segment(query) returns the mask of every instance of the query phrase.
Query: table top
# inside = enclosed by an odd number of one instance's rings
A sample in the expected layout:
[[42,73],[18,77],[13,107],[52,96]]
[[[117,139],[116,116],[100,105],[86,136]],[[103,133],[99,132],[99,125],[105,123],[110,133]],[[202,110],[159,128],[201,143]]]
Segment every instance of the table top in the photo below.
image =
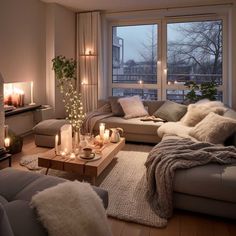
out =
[[125,143],[125,138],[121,138],[120,142],[116,143],[109,143],[105,144],[101,150],[101,153],[98,155],[101,155],[101,158],[97,160],[93,161],[87,160],[83,160],[80,158],[73,158],[73,159],[68,156],[67,157],[63,157],[55,154],[55,150],[54,148],[45,153],[44,153],[40,155],[43,155],[38,158],[38,165],[42,167],[50,168],[55,169],[67,171],[76,172],[87,175],[98,176],[106,167],[112,160],[119,151],[124,147]]

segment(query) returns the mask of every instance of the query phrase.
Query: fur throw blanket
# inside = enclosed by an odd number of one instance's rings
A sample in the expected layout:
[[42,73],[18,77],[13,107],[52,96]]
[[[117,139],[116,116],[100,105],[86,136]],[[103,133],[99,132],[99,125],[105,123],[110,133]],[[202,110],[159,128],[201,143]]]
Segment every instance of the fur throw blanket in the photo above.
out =
[[236,163],[236,148],[232,146],[227,147],[220,145],[216,145],[204,142],[194,142],[189,139],[167,139],[156,145],[150,153],[145,164],[147,171],[147,198],[154,211],[161,217],[166,219],[172,217],[173,205],[172,199],[173,187],[173,181],[176,169],[185,169],[197,166],[205,165],[209,163],[228,164]]
[[33,196],[31,202],[32,206],[36,208],[40,220],[48,232],[49,236],[76,236],[80,235],[87,236],[108,236],[112,235],[108,225],[106,214],[103,206],[102,201],[92,188],[88,183],[82,183],[77,181],[71,182],[68,181],[42,191]]
[[111,108],[109,104],[105,104],[105,105],[98,109],[94,111],[87,114],[81,128],[81,134],[92,133],[95,125],[96,125],[97,122],[105,118],[113,116],[113,113],[111,113]]
[[190,131],[194,128],[183,125],[181,122],[168,122],[163,124],[157,129],[158,136],[161,138],[163,138],[164,135],[173,135],[178,136],[184,138],[189,138],[193,140],[194,141],[196,141],[197,140],[189,135]]

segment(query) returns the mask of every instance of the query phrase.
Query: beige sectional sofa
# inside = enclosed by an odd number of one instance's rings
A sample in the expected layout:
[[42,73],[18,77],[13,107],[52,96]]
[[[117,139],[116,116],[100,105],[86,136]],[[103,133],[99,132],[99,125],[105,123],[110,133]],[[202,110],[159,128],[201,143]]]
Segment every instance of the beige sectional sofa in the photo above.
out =
[[[122,117],[113,116],[101,120],[97,122],[94,128],[95,132],[98,132],[99,128],[99,123],[102,122],[106,123],[106,128],[119,127],[124,129],[124,137],[125,137],[127,141],[141,142],[146,143],[157,143],[162,140],[158,137],[157,133],[157,129],[160,125],[160,123],[151,121],[141,121],[140,118],[125,119]],[[163,101],[143,101],[144,105],[148,110],[149,114],[151,115],[165,102]],[[109,102],[108,100],[100,100],[99,103],[99,107],[100,107]]]
[[[236,165],[228,165],[208,164],[208,165],[182,170],[177,170],[174,181],[174,204],[175,208],[178,208],[207,214],[236,219]],[[106,123],[106,127],[120,127],[124,129],[124,135],[128,141],[132,141],[146,143],[157,143],[161,141],[157,134],[158,124],[151,121],[147,122],[140,121],[140,118],[134,118],[127,120],[121,117],[114,117],[105,118],[96,124],[95,128],[98,132],[99,123],[102,122]],[[165,102],[161,101],[145,101],[144,104],[148,109],[149,114],[151,115]],[[236,119],[236,112],[230,109],[223,115],[235,119]],[[229,139],[227,140],[228,144],[234,144],[236,147],[236,135],[234,135]],[[176,136],[164,136],[163,139],[174,138],[179,138]],[[103,100],[98,104],[101,106],[108,102],[107,100]]]

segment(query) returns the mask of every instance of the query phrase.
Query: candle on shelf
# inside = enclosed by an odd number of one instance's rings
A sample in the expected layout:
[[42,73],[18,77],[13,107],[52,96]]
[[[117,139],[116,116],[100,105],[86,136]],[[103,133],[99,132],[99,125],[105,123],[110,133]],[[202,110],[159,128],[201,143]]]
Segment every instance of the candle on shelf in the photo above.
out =
[[72,151],[72,126],[70,124],[66,124],[61,127],[61,150],[67,153],[71,153]]
[[104,138],[104,143],[108,143],[109,141],[109,134],[111,132],[107,129],[105,129]]
[[31,98],[29,106],[30,105],[35,105],[33,97],[34,97],[34,84],[32,80],[30,85],[31,91]]
[[67,156],[66,155],[65,151],[60,151],[60,155],[63,157]]
[[7,149],[10,145],[10,138],[5,138],[4,140],[4,144]]
[[105,123],[100,123],[99,128],[99,133],[101,138],[103,139],[104,137],[105,127]]
[[59,146],[58,148],[59,137],[57,134],[55,137],[55,152],[57,156],[59,153]]

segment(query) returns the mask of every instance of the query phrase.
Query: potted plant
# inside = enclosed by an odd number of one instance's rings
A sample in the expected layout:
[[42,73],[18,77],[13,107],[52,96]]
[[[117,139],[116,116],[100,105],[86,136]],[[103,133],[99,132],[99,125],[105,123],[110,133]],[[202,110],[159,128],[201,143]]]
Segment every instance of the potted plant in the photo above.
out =
[[65,108],[67,116],[66,119],[69,120],[69,121],[72,126],[73,131],[79,131],[85,117],[81,95],[76,89],[76,61],[73,59],[68,59],[65,57],[60,55],[56,57],[52,60],[53,64],[53,68],[57,82],[57,87],[59,87],[60,91],[63,96],[63,103],[65,104]]

